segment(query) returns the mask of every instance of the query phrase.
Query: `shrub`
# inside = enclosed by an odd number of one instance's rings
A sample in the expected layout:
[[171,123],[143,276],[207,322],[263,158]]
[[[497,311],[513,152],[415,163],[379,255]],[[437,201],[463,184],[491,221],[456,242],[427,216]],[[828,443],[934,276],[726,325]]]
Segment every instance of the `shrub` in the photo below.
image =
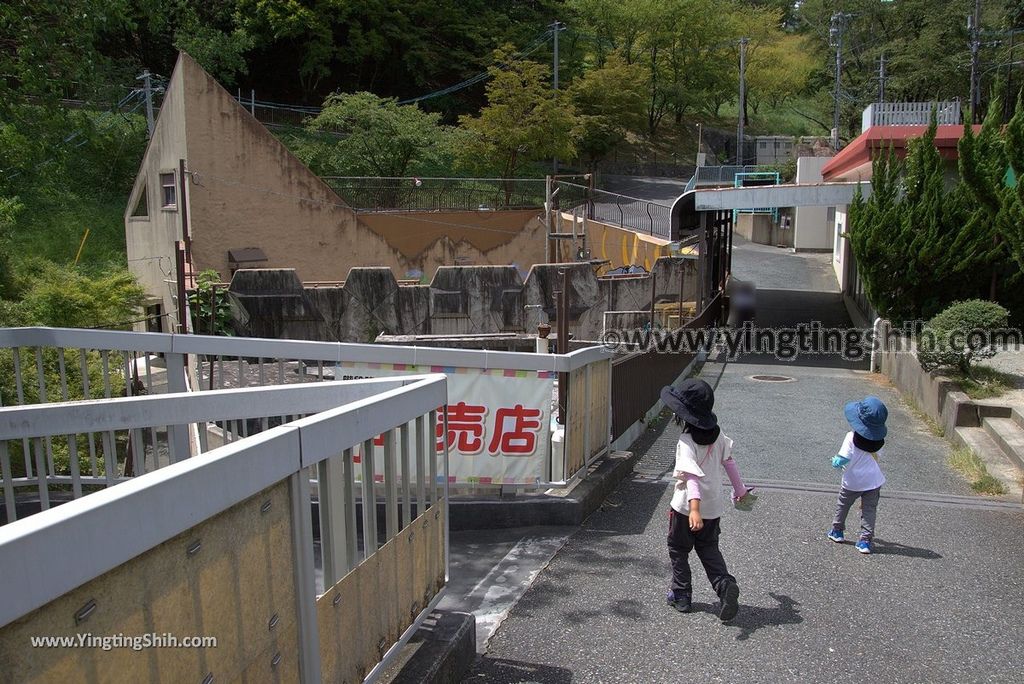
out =
[[979,359],[988,358],[996,354],[996,349],[992,344],[992,332],[1006,328],[1008,324],[1008,311],[996,303],[983,300],[969,300],[954,303],[930,320],[919,334],[917,357],[923,369],[929,371],[941,367],[953,367],[971,378],[971,363]]

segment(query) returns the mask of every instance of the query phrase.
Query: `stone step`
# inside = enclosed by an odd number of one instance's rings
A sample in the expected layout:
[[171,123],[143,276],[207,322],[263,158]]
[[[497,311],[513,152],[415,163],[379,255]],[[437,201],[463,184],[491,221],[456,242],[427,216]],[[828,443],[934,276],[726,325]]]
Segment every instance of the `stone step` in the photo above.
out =
[[1019,426],[1024,430],[1024,414],[1014,407],[1011,411],[1010,416],[1017,424]]
[[1008,458],[1019,468],[1024,470],[1024,428],[1012,418],[1005,418],[985,417],[982,422],[984,429],[996,443],[1004,455]]
[[1002,447],[991,435],[986,427],[956,427],[953,439],[954,443],[969,448],[978,455],[991,475],[1001,481],[1007,489],[1008,498],[1012,500],[1022,500],[1021,476],[1023,472],[1019,463],[1007,456]]

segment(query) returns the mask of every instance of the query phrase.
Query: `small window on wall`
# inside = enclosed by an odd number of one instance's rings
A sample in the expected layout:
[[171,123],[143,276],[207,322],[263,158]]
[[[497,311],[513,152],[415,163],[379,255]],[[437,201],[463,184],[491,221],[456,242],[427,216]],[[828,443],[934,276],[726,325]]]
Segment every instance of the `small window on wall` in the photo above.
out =
[[161,190],[161,207],[164,209],[175,209],[177,205],[176,198],[176,189],[175,174],[173,173],[164,173],[160,174]]
[[130,216],[132,218],[148,218],[148,187],[144,185],[140,192],[139,197],[134,207]]

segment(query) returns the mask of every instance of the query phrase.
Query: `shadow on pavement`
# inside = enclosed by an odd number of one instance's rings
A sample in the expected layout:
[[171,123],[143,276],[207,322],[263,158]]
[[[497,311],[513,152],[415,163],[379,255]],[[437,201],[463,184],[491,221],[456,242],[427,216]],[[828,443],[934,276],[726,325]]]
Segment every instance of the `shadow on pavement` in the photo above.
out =
[[[735,618],[724,626],[728,628],[739,628],[736,640],[743,641],[749,639],[753,633],[762,628],[767,627],[798,624],[804,622],[798,607],[799,603],[788,596],[771,592],[769,594],[779,605],[775,607],[763,607],[746,605],[742,603],[742,593],[739,613]],[[719,605],[695,602],[693,606],[694,611],[708,612],[717,615]]]
[[892,542],[885,541],[875,537],[873,541],[873,545],[872,554],[885,555],[896,555],[908,557],[933,560],[942,558],[942,555],[935,552],[929,549],[914,547]]
[[483,656],[477,660],[477,664],[473,676],[465,678],[464,682],[479,682],[483,683],[508,684],[527,682],[545,684],[569,684],[572,680],[572,671],[557,667]]

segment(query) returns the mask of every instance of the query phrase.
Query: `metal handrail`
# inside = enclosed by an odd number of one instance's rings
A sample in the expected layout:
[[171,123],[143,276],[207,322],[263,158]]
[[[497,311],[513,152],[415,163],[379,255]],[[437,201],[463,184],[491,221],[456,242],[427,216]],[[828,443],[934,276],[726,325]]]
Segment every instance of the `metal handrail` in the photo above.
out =
[[[266,490],[287,483],[292,539],[289,591],[294,590],[294,613],[297,621],[299,672],[302,682],[320,682],[322,670],[317,604],[341,595],[338,580],[375,556],[382,547],[377,536],[376,505],[362,505],[362,528],[356,523],[355,500],[376,501],[376,489],[384,493],[386,542],[412,529],[414,505],[418,522],[442,526],[442,546],[429,549],[444,574],[425,606],[422,595],[412,597],[402,614],[416,617],[402,621],[403,631],[376,663],[367,663],[372,677],[387,667],[441,599],[448,579],[447,450],[437,451],[433,437],[437,407],[447,403],[446,380],[441,374],[408,378],[336,383],[300,388],[259,388],[257,394],[290,394],[317,405],[319,412],[177,464],[0,528],[0,561],[5,580],[0,587],[0,629],[44,607],[68,592],[108,573]],[[53,405],[0,408],[0,443],[32,433],[37,440],[76,420],[100,420],[105,428],[139,430],[167,422],[169,406],[179,420],[205,420],[209,406],[197,407],[194,394],[182,394]],[[316,468],[324,569],[323,592],[317,592],[309,469]],[[230,412],[251,404],[253,390],[229,390],[206,398]],[[375,485],[374,464],[367,447],[380,432],[385,438],[383,483]],[[397,596],[409,578],[396,571],[386,596]],[[363,445],[362,465],[353,466],[353,448]],[[332,512],[331,506],[343,505],[345,510]]]

